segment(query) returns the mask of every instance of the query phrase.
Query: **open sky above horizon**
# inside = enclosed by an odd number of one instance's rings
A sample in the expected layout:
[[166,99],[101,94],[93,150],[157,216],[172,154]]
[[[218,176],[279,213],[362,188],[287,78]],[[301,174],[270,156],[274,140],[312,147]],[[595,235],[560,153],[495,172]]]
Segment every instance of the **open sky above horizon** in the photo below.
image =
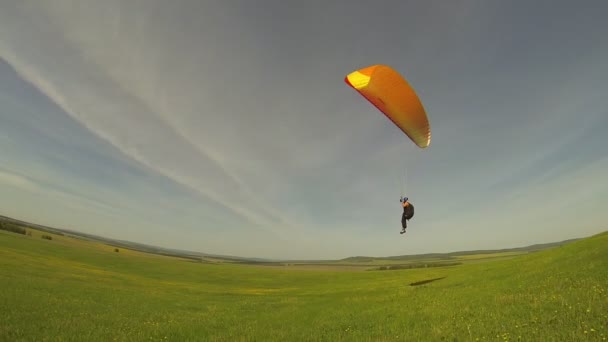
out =
[[[359,255],[380,256],[512,247],[586,236],[608,229],[608,82],[608,1],[274,1],[61,0],[57,1],[8,1],[0,3],[0,214],[33,222],[159,246],[238,256],[291,259],[327,259]],[[433,132],[430,148],[420,149],[342,80],[349,72],[373,64],[389,64],[411,82],[426,108]],[[417,211],[404,237],[400,233],[402,181]]]

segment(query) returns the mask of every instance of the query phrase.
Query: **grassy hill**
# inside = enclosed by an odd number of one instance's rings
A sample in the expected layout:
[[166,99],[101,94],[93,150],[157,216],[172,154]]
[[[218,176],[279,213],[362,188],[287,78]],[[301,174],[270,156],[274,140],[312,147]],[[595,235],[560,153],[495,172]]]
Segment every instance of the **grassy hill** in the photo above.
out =
[[101,236],[81,232],[73,230],[46,226],[28,222],[6,216],[0,215],[0,225],[4,224],[9,226],[35,229],[38,231],[71,237],[77,239],[103,243],[111,246],[139,251],[149,253],[176,257],[205,262],[241,262],[256,261],[256,259],[250,259],[232,256],[217,255],[188,251],[160,247],[129,241],[108,238]]
[[53,234],[53,240],[42,240],[38,231],[30,236],[0,231],[0,311],[0,340],[104,340],[135,341],[152,340],[171,341],[312,340],[335,341],[371,340],[378,341],[409,340],[516,340],[549,341],[600,340],[608,338],[608,232],[559,247],[508,259],[446,267],[376,272],[303,271],[238,264],[208,264],[128,250],[115,251],[113,246]]

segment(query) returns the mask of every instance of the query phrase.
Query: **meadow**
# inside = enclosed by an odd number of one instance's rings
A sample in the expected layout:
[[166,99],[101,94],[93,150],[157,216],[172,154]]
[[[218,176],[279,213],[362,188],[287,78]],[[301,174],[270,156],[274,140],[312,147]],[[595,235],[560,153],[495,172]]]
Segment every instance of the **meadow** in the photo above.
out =
[[[42,239],[40,233],[34,231],[30,236],[0,230],[0,340],[5,341],[450,341],[549,341],[608,340],[608,232],[540,252],[492,258],[484,262],[465,262],[456,266],[395,270],[301,269],[227,263],[209,263],[143,253],[92,242],[56,235],[50,240]],[[476,260],[481,257],[473,255],[467,258]]]

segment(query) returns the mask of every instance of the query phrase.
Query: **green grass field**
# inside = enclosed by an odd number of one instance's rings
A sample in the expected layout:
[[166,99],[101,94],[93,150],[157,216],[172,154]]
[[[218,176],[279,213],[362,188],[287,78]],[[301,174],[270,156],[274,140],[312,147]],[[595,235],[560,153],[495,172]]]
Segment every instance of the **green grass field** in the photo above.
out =
[[[389,271],[307,270],[249,265],[199,263],[120,249],[117,254],[111,246],[54,235],[50,242],[36,234],[29,236],[0,231],[0,341],[244,341],[404,341],[485,341],[547,341],[608,340],[608,232],[549,250],[479,263],[465,263],[458,266]],[[416,287],[409,284],[436,278],[442,278]]]

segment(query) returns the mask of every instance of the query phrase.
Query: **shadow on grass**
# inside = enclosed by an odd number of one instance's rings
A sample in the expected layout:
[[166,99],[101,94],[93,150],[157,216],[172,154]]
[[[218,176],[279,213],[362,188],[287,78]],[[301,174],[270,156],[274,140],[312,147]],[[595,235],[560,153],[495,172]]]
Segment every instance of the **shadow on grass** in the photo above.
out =
[[417,286],[429,283],[446,278],[447,277],[438,277],[440,278],[436,278],[424,280],[416,282],[411,283],[408,285],[413,286]]

